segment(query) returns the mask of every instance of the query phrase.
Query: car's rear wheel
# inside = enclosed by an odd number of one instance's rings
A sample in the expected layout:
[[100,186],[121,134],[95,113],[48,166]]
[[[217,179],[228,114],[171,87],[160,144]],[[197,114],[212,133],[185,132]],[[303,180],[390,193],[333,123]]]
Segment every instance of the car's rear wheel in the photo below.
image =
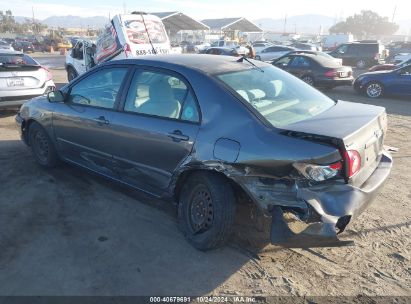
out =
[[235,195],[231,186],[225,178],[213,172],[198,172],[192,174],[184,185],[181,192],[178,212],[179,218],[179,226],[189,243],[196,248],[204,251],[216,248],[222,246],[228,239],[230,235],[234,220],[236,207]]
[[59,159],[53,143],[48,135],[41,125],[35,122],[32,122],[29,127],[29,142],[34,156],[37,162],[41,165],[48,168],[55,167],[58,163]]
[[314,78],[308,75],[305,75],[301,77],[301,81],[302,80],[308,84],[312,86],[314,86]]
[[358,60],[356,64],[356,67],[360,69],[364,69],[365,68],[367,64],[365,60],[361,59],[362,60]]
[[69,67],[67,71],[67,77],[69,82],[76,78],[78,76],[77,72],[73,69],[75,68]]
[[377,82],[371,82],[366,85],[365,90],[366,95],[371,98],[378,98],[382,96],[384,90],[382,84],[381,84]]

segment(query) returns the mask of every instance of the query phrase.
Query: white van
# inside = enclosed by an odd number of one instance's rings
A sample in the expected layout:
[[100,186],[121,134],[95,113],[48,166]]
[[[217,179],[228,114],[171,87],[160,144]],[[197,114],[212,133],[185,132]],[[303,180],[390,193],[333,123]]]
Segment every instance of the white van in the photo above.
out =
[[351,34],[332,34],[325,36],[322,40],[322,45],[323,51],[332,51],[342,44],[345,43],[353,42],[355,37]]
[[170,42],[163,23],[159,17],[139,12],[129,14],[116,15],[97,38],[95,44],[89,40],[79,40],[66,57],[66,61],[65,65],[69,81],[80,75],[97,64],[110,60],[116,60],[128,58],[134,58],[140,55],[163,54],[170,53]]

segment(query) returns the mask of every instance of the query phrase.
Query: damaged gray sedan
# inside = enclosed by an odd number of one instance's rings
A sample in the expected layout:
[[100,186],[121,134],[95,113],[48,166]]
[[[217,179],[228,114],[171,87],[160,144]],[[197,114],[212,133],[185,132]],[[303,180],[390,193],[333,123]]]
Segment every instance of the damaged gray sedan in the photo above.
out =
[[[271,243],[299,247],[345,245],[337,237],[355,217],[359,215],[376,196],[391,171],[392,159],[382,146],[387,130],[387,116],[384,108],[375,106],[332,100],[297,78],[268,64],[241,58],[205,55],[161,55],[104,63],[80,76],[61,89],[25,103],[16,117],[24,142],[31,147],[34,157],[44,167],[54,167],[61,160],[83,167],[157,197],[170,198],[177,203],[180,227],[187,239],[196,249],[207,250],[223,245],[230,235],[239,198],[245,198],[254,203],[265,216],[272,217]],[[291,214],[306,226],[299,234],[290,230],[283,213]]]

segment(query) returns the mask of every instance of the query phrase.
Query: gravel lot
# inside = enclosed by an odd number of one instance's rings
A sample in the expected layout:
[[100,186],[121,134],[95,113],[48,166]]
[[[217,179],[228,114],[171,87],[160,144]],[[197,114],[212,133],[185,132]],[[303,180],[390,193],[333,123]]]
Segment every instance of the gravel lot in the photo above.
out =
[[[29,149],[21,142],[15,125],[13,112],[2,112],[0,116],[0,295],[248,295],[355,296],[361,294],[372,296],[411,296],[411,170],[411,100],[387,98],[372,100],[359,96],[348,87],[335,89],[327,94],[335,98],[385,106],[389,114],[389,131],[386,144],[401,149],[394,156],[395,164],[392,174],[384,189],[371,207],[349,226],[342,238],[355,240],[356,245],[352,247],[315,249],[284,249],[267,245],[256,254],[252,242],[246,241],[254,234],[246,224],[239,222],[229,245],[225,248],[206,253],[199,252],[188,245],[178,229],[175,210],[170,204],[152,199],[139,192],[127,189],[68,164],[52,170],[44,170],[35,163]],[[52,71],[57,84],[66,83],[65,71],[59,68]],[[58,62],[64,57],[56,56]]]

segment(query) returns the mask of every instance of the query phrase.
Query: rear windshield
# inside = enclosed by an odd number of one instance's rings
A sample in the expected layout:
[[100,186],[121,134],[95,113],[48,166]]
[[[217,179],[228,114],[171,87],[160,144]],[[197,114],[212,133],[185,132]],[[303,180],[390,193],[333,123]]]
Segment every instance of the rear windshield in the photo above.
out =
[[128,20],[124,21],[127,37],[130,42],[136,44],[147,44],[151,42],[154,43],[167,43],[167,37],[163,23],[160,21],[155,20],[151,20],[147,18],[144,23],[141,19]]
[[38,63],[33,59],[27,55],[23,54],[1,54],[0,52],[0,64],[5,64],[24,65],[38,65]]
[[271,66],[263,68],[263,72],[257,68],[221,74],[217,75],[218,78],[231,88],[237,92],[238,96],[247,102],[252,106],[268,121],[275,127],[280,127],[308,119],[320,114],[335,105],[335,102],[314,88],[284,71]]

